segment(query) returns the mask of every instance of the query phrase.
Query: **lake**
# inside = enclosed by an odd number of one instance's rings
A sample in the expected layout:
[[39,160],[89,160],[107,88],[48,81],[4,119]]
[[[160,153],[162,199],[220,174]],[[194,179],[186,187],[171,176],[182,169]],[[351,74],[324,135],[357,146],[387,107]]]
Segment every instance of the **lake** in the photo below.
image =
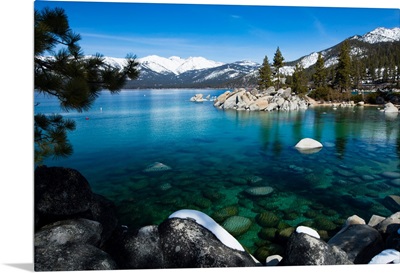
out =
[[[280,244],[279,238],[268,236],[268,230],[256,220],[258,214],[266,211],[271,212],[281,220],[274,228],[277,235],[281,230],[301,224],[313,227],[327,238],[339,230],[344,221],[355,213],[367,221],[374,214],[389,216],[394,212],[385,206],[383,200],[388,195],[400,193],[398,176],[400,172],[399,159],[400,154],[399,121],[400,117],[386,114],[373,106],[337,108],[317,106],[304,111],[288,112],[270,112],[226,111],[215,108],[212,102],[195,103],[188,100],[195,94],[218,96],[227,90],[125,90],[116,95],[103,91],[89,112],[82,113],[61,111],[56,99],[35,94],[34,99],[39,105],[33,110],[45,114],[60,113],[65,117],[76,121],[77,129],[68,135],[75,151],[71,157],[55,160],[46,160],[45,164],[49,166],[60,166],[78,169],[87,179],[94,192],[103,195],[116,203],[121,224],[133,229],[147,225],[160,223],[175,211],[183,208],[199,210],[213,217],[222,225],[228,216],[237,215],[252,219],[252,225],[244,232],[239,231],[236,237],[252,254],[262,246]],[[320,141],[324,146],[319,152],[310,154],[301,153],[294,148],[297,142],[307,137]],[[168,171],[144,172],[147,166],[155,162],[160,162],[170,167]],[[249,189],[265,188],[270,186],[274,191],[266,196],[256,196],[249,194]]]

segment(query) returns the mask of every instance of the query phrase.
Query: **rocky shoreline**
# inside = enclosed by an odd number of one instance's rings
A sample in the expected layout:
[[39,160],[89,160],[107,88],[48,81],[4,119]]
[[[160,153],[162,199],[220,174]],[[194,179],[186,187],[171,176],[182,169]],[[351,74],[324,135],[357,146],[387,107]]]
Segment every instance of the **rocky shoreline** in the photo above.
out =
[[[354,101],[332,102],[317,101],[305,95],[303,96],[299,96],[292,92],[290,87],[285,89],[283,88],[276,90],[273,86],[262,92],[256,89],[249,91],[244,88],[236,88],[232,91],[226,91],[220,95],[212,99],[208,94],[205,98],[203,94],[197,94],[190,98],[190,102],[199,102],[212,101],[217,108],[226,110],[231,109],[238,111],[288,111],[305,110],[310,107],[321,106],[331,106],[335,111],[338,107],[373,106],[362,101],[355,103]],[[383,105],[385,107],[377,109],[383,112],[390,114],[397,113],[399,112],[399,107],[389,102]]]
[[299,265],[328,265],[382,263],[400,263],[400,196],[392,196],[393,206],[398,212],[386,217],[373,215],[368,222],[355,215],[349,217],[339,232],[326,242],[320,238],[318,232],[308,227],[300,226],[289,230],[283,256],[272,253],[261,260],[253,257],[225,230],[210,217],[198,211],[184,210],[173,213],[159,225],[144,226],[138,230],[131,230],[118,222],[114,204],[109,200],[92,192],[88,182],[77,170],[67,168],[42,166],[35,169],[35,217],[34,252],[35,271],[100,270],[127,269],[188,268],[213,267],[248,267],[274,265],[278,266]]

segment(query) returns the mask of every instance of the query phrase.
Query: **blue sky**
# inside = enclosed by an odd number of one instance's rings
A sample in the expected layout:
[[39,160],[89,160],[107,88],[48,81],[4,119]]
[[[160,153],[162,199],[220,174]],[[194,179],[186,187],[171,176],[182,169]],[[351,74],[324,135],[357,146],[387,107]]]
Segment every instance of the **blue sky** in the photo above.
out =
[[340,42],[344,39],[355,34],[362,35],[378,27],[398,28],[400,17],[399,9],[381,8],[350,8],[255,6],[231,5],[130,3],[98,2],[35,1],[35,8],[40,9],[46,6],[64,8],[68,16],[71,28],[82,36],[80,44],[85,54],[93,54],[98,52],[106,56],[117,57],[125,57],[127,53],[136,54],[139,58],[155,54],[163,57],[178,56],[185,58],[192,56],[201,56],[215,61],[228,62],[240,60],[249,60],[261,63],[266,54],[271,61],[278,45],[286,61],[291,61],[315,51],[323,50]]

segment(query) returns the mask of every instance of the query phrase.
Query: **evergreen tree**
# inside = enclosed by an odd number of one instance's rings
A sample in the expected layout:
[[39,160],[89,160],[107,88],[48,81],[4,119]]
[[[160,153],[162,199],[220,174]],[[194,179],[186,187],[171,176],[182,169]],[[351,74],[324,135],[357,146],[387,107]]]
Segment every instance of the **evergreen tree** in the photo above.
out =
[[293,92],[297,93],[298,94],[305,94],[307,91],[307,80],[305,76],[304,69],[298,62],[295,67],[294,73],[292,75],[292,85],[291,85]]
[[326,71],[324,60],[321,53],[320,54],[319,52],[317,61],[315,65],[315,72],[312,77],[314,82],[315,87],[318,89],[326,88],[327,84],[327,69]]
[[258,84],[259,90],[264,90],[271,86],[272,86],[272,73],[268,58],[269,57],[265,56],[262,66],[259,69],[259,75]]
[[280,87],[280,68],[282,68],[284,64],[284,57],[283,57],[281,52],[279,48],[280,47],[278,47],[275,53],[273,61],[273,65],[276,71],[277,75],[277,89],[281,88]]
[[345,92],[349,89],[351,82],[350,76],[351,74],[351,66],[350,49],[349,45],[348,40],[345,40],[342,44],[340,48],[340,50],[338,58],[338,64],[336,68],[335,75],[335,82],[334,80],[335,85],[340,91]]
[[352,65],[352,72],[353,84],[354,88],[360,89],[362,84],[363,79],[367,78],[366,77],[366,69],[362,61],[358,58],[357,58],[353,60]]
[[[37,92],[57,97],[60,103],[61,108],[67,111],[76,110],[80,112],[88,110],[99,95],[101,90],[108,90],[115,94],[123,87],[127,79],[136,79],[139,74],[136,57],[132,55],[127,56],[125,65],[122,70],[105,63],[103,58],[99,53],[92,57],[85,57],[78,43],[81,37],[70,29],[68,19],[63,9],[59,8],[52,9],[46,8],[41,11],[34,10],[34,87]],[[75,130],[75,123],[71,120],[64,120],[61,115],[48,116],[41,114],[35,114],[34,122],[35,163],[40,164],[47,157],[52,156],[56,158],[72,155],[72,147],[67,138],[67,131]]]

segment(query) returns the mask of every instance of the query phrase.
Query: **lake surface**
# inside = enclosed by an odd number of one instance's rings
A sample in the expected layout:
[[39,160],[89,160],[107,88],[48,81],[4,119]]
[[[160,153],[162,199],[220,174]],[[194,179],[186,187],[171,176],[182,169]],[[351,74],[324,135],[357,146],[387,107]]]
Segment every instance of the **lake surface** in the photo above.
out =
[[[175,211],[183,208],[200,210],[215,218],[222,224],[228,215],[238,215],[251,219],[252,223],[245,233],[235,236],[253,254],[258,248],[281,243],[279,239],[260,234],[266,229],[256,219],[258,214],[266,211],[274,213],[280,220],[279,225],[272,227],[278,231],[301,224],[313,227],[327,238],[339,229],[347,217],[356,214],[368,221],[373,214],[388,216],[394,213],[384,205],[383,199],[389,194],[400,194],[398,175],[400,171],[399,161],[400,151],[399,128],[400,117],[386,115],[374,107],[354,107],[333,109],[329,107],[314,107],[305,111],[287,112],[239,112],[216,109],[211,102],[195,103],[188,100],[195,94],[218,96],[227,90],[125,90],[116,95],[104,91],[98,98],[90,111],[82,113],[72,112],[66,113],[59,109],[57,100],[35,94],[35,102],[41,102],[34,110],[45,114],[60,113],[68,118],[76,121],[77,129],[68,135],[74,149],[73,155],[64,159],[46,161],[45,165],[75,168],[87,178],[94,192],[105,196],[116,203],[121,223],[132,229],[151,224],[159,224]],[[300,153],[294,147],[298,141],[306,137],[314,138],[325,146],[318,152],[311,154]],[[245,192],[251,188],[271,186],[274,191],[265,197],[253,196]],[[142,171],[153,162],[160,162],[170,167],[169,171],[147,173]]]

